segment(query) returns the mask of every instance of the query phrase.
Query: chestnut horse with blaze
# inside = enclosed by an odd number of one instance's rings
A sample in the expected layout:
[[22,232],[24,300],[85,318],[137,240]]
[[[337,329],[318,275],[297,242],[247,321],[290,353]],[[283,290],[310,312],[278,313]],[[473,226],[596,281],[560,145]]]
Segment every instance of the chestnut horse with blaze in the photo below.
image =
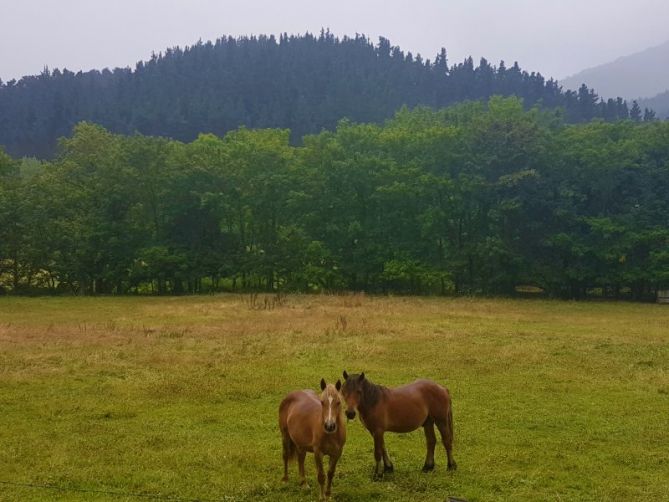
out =
[[[317,476],[321,491],[321,500],[330,497],[331,487],[337,463],[342,453],[346,438],[346,431],[342,408],[341,383],[338,379],[335,385],[328,384],[322,379],[320,397],[313,390],[293,391],[285,397],[279,406],[279,425],[282,436],[283,449],[284,474],[282,481],[288,481],[288,461],[293,457],[297,457],[301,485],[305,484],[304,462],[307,452],[313,452],[317,470]],[[323,467],[323,459],[325,455],[329,456],[329,466],[327,474],[327,486],[325,487],[326,478]]]
[[347,405],[346,416],[350,419],[355,418],[357,409],[361,421],[374,438],[374,453],[376,464],[374,474],[375,479],[382,477],[384,472],[393,472],[393,465],[384,446],[384,435],[386,431],[401,433],[410,432],[422,426],[426,437],[427,451],[423,472],[434,470],[434,450],[437,442],[434,427],[438,428],[447,454],[448,470],[455,470],[457,466],[452,454],[453,428],[451,399],[447,389],[430,380],[421,380],[396,388],[387,388],[373,383],[365,378],[365,373],[349,375],[345,370],[343,374],[345,381],[341,392]]

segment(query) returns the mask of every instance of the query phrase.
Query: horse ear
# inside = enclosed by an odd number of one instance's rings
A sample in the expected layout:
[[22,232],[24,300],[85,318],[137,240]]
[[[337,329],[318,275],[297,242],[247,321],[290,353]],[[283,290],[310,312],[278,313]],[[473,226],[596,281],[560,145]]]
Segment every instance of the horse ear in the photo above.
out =
[[365,379],[365,375],[363,371],[359,376],[358,380],[361,381],[363,381]]
[[345,380],[348,379],[348,374],[345,369],[343,372],[343,377]]
[[341,386],[342,385],[340,380],[338,379],[335,385],[336,390],[340,392]]
[[321,390],[325,390],[326,386],[326,383],[324,379],[322,378],[320,383],[321,389]]

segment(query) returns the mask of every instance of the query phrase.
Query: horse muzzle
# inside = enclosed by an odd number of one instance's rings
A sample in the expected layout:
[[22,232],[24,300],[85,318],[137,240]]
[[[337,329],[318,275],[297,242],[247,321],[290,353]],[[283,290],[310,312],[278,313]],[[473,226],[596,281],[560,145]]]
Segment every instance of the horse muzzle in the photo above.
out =
[[336,422],[332,421],[333,422],[325,422],[324,425],[324,429],[326,433],[331,434],[335,432],[336,432],[337,427]]
[[347,410],[345,413],[347,418],[350,420],[351,420],[355,419],[356,413],[355,411],[351,410]]

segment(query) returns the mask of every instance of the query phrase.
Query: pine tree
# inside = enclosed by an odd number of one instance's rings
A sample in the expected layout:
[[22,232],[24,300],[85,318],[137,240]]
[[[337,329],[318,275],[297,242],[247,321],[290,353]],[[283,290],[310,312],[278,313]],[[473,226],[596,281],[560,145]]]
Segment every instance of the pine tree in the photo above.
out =
[[632,107],[630,110],[630,119],[635,122],[640,122],[642,119],[642,114],[641,109],[637,101],[635,100],[634,99]]
[[657,120],[656,116],[656,112],[648,108],[645,108],[644,111],[643,121],[646,122],[651,122]]
[[578,104],[581,116],[580,121],[588,121],[595,117],[597,112],[598,97],[594,90],[589,89],[584,83],[579,89],[578,94]]
[[434,69],[438,74],[442,75],[446,75],[448,72],[448,64],[447,53],[445,48],[441,48],[440,52],[437,56],[435,60]]

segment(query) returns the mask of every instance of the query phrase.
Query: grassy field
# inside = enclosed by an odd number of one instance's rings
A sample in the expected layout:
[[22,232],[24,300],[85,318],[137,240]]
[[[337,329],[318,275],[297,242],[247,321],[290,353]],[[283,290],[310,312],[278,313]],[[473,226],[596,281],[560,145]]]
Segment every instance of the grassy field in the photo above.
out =
[[[358,420],[348,423],[348,439],[333,488],[333,500],[446,500],[447,496],[478,500],[669,500],[669,307],[655,305],[471,299],[385,298],[358,296],[293,296],[272,310],[252,309],[247,297],[223,296],[172,298],[0,298],[0,500],[140,500],[131,494],[206,500],[317,500],[318,490],[311,455],[307,463],[308,489],[298,488],[294,463],[289,484],[281,484],[282,467],[276,408],[285,393],[293,389],[317,388],[321,377],[334,382],[344,368],[353,373],[363,369],[372,381],[392,386],[421,377],[431,378],[450,388],[454,404],[456,473],[446,472],[444,450],[438,445],[436,471],[421,474],[425,451],[423,431],[385,438],[396,471],[380,482],[372,482],[372,440]],[[6,482],[57,486],[60,490],[20,486]]]

